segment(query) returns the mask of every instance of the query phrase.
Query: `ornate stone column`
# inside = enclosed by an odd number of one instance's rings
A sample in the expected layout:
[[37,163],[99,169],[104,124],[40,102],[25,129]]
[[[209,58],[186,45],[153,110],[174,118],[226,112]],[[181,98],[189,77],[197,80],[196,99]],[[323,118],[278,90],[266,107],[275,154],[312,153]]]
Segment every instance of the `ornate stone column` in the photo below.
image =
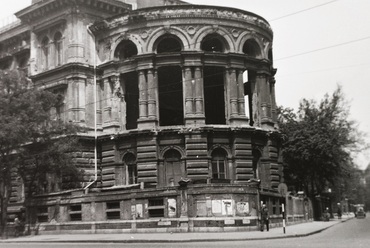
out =
[[49,47],[49,69],[52,69],[56,67],[56,63],[55,50],[56,50],[55,47],[55,42],[54,40],[50,40]]
[[205,123],[204,106],[204,94],[202,73],[200,67],[185,67],[183,74],[184,74],[183,79],[184,77],[183,83],[184,87],[185,103],[185,121],[186,125],[196,125]]
[[228,71],[226,81],[227,79],[227,87],[229,95],[229,108],[228,108],[230,112],[229,116],[230,120],[230,122],[233,118],[238,117],[238,90],[236,78],[236,70],[234,69],[229,69]]
[[270,85],[271,103],[271,107],[272,121],[273,123],[277,123],[277,111],[276,100],[275,89],[275,85],[276,81],[274,77],[273,76],[270,80]]
[[147,73],[148,83],[147,96],[148,94],[148,118],[152,121],[156,122],[158,118],[157,117],[157,97],[158,82],[156,73],[157,72],[152,69],[149,69]]
[[110,78],[112,89],[112,123],[116,128],[120,128],[121,126],[125,126],[125,121],[124,98],[124,94],[121,82],[119,76],[112,76]]
[[229,119],[230,125],[238,126],[243,125],[248,125],[248,120],[245,114],[244,97],[244,92],[243,75],[242,71],[234,69],[229,69],[227,76],[227,89],[229,101],[229,112],[230,110]]
[[72,79],[68,79],[67,82],[68,82],[67,91],[66,95],[67,95],[66,103],[66,107],[68,111],[67,116],[67,121],[72,122],[74,122],[75,121],[73,109],[74,105],[74,93],[73,95],[74,89],[74,82]]
[[103,118],[103,128],[107,127],[110,123],[112,119],[112,108],[111,104],[112,98],[112,89],[111,84],[109,78],[105,78],[103,79],[104,85],[104,92],[103,97],[104,95]]
[[183,69],[184,80],[183,81],[183,86],[185,98],[185,118],[187,118],[191,117],[194,113],[194,99],[193,95],[194,91],[195,81],[192,76],[192,72],[190,67],[187,67]]
[[148,116],[147,101],[147,84],[145,74],[143,70],[142,70],[140,71],[139,72],[139,123],[140,121],[144,121],[146,120]]
[[67,24],[68,30],[65,31],[70,35],[69,42],[67,52],[67,62],[76,62],[85,63],[85,46],[84,41],[86,41],[87,34],[87,30],[81,15],[80,14],[79,6],[73,6],[70,11],[67,17]]
[[251,105],[250,103],[251,110],[251,114],[250,118],[251,120],[250,125],[259,127],[260,125],[261,127],[261,104],[260,106],[261,98],[260,88],[259,86],[256,73],[255,72],[251,72],[249,76],[250,92],[250,99]]
[[202,72],[200,67],[196,67],[195,70],[194,74],[195,78],[195,96],[196,110],[196,114],[199,118],[203,119],[203,124],[205,120],[204,107],[204,86],[203,81]]
[[245,112],[245,103],[246,105],[244,98],[244,88],[243,75],[243,71],[241,70],[239,70],[237,76],[238,97],[238,109],[239,113],[238,113],[240,117],[248,119],[247,118]]
[[139,71],[139,113],[138,128],[145,129],[151,129],[155,127],[158,121],[158,112],[159,114],[158,105],[158,81],[156,71],[153,69],[143,70]]
[[69,114],[68,115],[68,120],[70,121],[79,123],[85,125],[86,123],[86,117],[85,119],[86,111],[86,78],[76,77],[70,76],[72,77],[67,78],[68,82],[67,95],[68,99],[67,100],[67,106]]
[[273,126],[271,115],[271,107],[270,90],[268,77],[270,77],[265,73],[257,73],[257,83],[261,97],[261,103],[260,101],[261,107],[261,125],[264,126]]

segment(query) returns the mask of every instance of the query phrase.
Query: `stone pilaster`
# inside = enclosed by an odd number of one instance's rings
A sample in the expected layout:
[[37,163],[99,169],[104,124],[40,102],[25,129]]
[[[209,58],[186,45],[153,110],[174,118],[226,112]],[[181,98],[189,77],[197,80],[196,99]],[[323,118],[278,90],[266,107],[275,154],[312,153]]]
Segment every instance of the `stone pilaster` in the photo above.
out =
[[204,106],[204,94],[202,73],[200,67],[186,67],[184,70],[184,85],[185,93],[184,91],[185,97],[185,121],[186,125],[199,125],[205,123]]
[[270,85],[271,103],[271,107],[272,121],[273,123],[277,123],[277,111],[276,100],[275,89],[275,85],[276,81],[274,77],[272,77],[270,81]]
[[194,74],[195,80],[195,94],[196,110],[196,114],[199,118],[203,119],[203,123],[205,122],[204,105],[204,86],[202,74],[201,69],[200,67],[196,67],[195,70]]
[[245,114],[244,97],[244,92],[243,75],[241,71],[234,69],[229,69],[229,71],[227,74],[227,83],[229,103],[229,110],[230,112],[229,117],[230,125],[238,126],[243,125],[248,125],[248,120]]
[[261,97],[261,103],[260,101],[261,107],[261,125],[264,126],[273,126],[272,122],[271,111],[271,106],[270,89],[269,84],[268,75],[264,73],[258,73],[257,76],[257,82],[259,89]]
[[184,86],[183,86],[185,98],[185,118],[193,117],[191,116],[194,115],[194,99],[193,95],[194,93],[194,89],[195,81],[192,76],[192,72],[190,67],[186,67],[183,71],[183,82]]
[[158,103],[157,105],[158,99],[158,81],[156,72],[152,68],[147,70],[143,70],[139,71],[139,113],[138,128],[145,129],[151,129],[155,127],[158,121]]
[[148,116],[147,101],[147,83],[145,74],[143,70],[141,71],[139,71],[139,122],[145,121],[146,120]]
[[158,82],[156,73],[153,69],[149,69],[147,73],[148,85],[148,93],[147,91],[148,99],[148,116],[149,120],[155,123],[156,123],[158,119],[157,114],[157,103],[158,101],[157,96]]
[[84,41],[86,37],[87,32],[86,25],[84,25],[83,21],[79,14],[78,5],[72,8],[71,12],[68,16],[67,20],[68,32],[70,36],[68,41],[70,41],[67,48],[67,62],[70,63],[76,62],[83,63],[85,62],[85,46]]
[[50,40],[49,47],[49,68],[47,69],[51,69],[55,68],[56,64],[56,60],[55,53],[56,49],[55,48],[55,44],[54,40]]
[[70,121],[79,123],[85,125],[86,119],[85,114],[86,116],[86,78],[74,77],[69,77],[71,78],[67,78],[68,82],[67,94],[67,98],[68,120]]
[[246,118],[246,122],[247,120],[245,112],[245,103],[246,105],[244,98],[244,88],[243,75],[243,71],[239,70],[237,75],[237,79],[238,97],[238,113],[240,117]]

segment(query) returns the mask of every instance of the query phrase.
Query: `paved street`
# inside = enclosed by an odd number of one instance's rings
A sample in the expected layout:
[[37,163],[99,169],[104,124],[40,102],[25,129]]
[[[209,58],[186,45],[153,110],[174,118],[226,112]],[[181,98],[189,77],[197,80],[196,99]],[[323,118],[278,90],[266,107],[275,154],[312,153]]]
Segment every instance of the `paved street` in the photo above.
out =
[[[8,240],[9,241],[19,241],[24,243],[0,243],[0,247],[16,248],[21,247],[33,248],[40,247],[67,247],[69,248],[80,247],[147,247],[150,245],[151,248],[168,247],[184,248],[191,247],[200,247],[204,248],[211,247],[256,247],[260,248],[275,247],[287,248],[294,247],[323,247],[328,248],[332,247],[337,248],[346,247],[356,248],[369,247],[370,241],[370,235],[367,234],[370,229],[370,218],[365,219],[351,219],[345,222],[334,221],[326,222],[316,222],[291,226],[287,228],[288,235],[281,234],[281,228],[272,229],[269,233],[265,232],[231,233],[213,233],[169,234],[139,234],[131,234],[131,239],[137,239],[141,237],[142,241],[136,240],[123,240],[123,236],[129,237],[121,234],[113,235],[74,235],[61,235],[58,240],[55,235],[46,235]],[[105,243],[99,243],[98,240],[103,237],[105,238],[101,240]],[[59,243],[62,242],[67,242],[72,239],[72,243]],[[92,243],[87,241],[90,236]],[[158,237],[157,241],[152,237]],[[168,240],[163,242],[166,236]],[[38,239],[42,243],[37,243]],[[57,243],[48,243],[48,241],[53,242]],[[61,239],[65,236],[65,240]],[[198,242],[203,239],[203,242]]]

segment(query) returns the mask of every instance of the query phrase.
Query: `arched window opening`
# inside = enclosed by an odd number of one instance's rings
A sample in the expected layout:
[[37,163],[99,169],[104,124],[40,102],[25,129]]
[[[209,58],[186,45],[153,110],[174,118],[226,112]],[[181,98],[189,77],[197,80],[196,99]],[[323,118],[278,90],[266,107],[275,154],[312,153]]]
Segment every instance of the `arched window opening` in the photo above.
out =
[[261,152],[257,149],[255,147],[252,151],[253,161],[252,160],[253,165],[252,163],[253,169],[253,178],[258,179],[260,179],[260,175],[258,174],[260,174],[258,170],[259,170],[259,165],[261,156]]
[[63,51],[62,36],[63,35],[59,32],[57,32],[54,36],[55,54],[55,65],[58,66],[62,65],[63,56],[62,58]]
[[41,57],[42,69],[44,70],[48,69],[49,65],[49,39],[46,37],[42,40],[41,45]]
[[120,60],[124,60],[132,57],[138,54],[138,51],[136,46],[132,41],[128,40],[125,40],[121,42],[120,43],[116,48],[114,56]]
[[177,150],[171,149],[164,154],[165,175],[165,185],[170,186],[177,186],[179,181],[181,180],[181,177],[185,177],[185,169],[182,163],[181,159],[181,155]]
[[116,167],[115,172],[115,185],[125,185],[136,184],[137,182],[137,172],[136,157],[131,153],[127,153],[123,158],[123,165],[119,166]]
[[204,78],[204,90],[205,106],[206,124],[226,124],[225,111],[225,100],[224,81],[225,69],[220,67],[205,67],[203,72]]
[[209,35],[205,37],[202,42],[201,47],[202,50],[208,52],[224,52],[225,50],[225,46],[223,40],[222,42],[222,38],[217,35]]
[[228,175],[227,174],[227,155],[226,153],[223,149],[219,148],[218,148],[213,151],[211,156],[212,158],[211,165],[212,163],[212,179],[227,179]]
[[170,66],[166,67],[162,67],[158,69],[158,83],[159,87],[158,91],[159,95],[159,112],[160,126],[164,126],[183,125],[184,123],[183,95],[182,80],[182,69],[178,66]]
[[134,155],[130,153],[126,155],[123,160],[126,168],[126,174],[127,184],[136,184],[137,182],[137,170],[136,159]]
[[258,58],[262,55],[261,54],[260,48],[258,44],[255,40],[251,39],[248,39],[244,44],[243,49],[243,53],[251,57]]
[[163,38],[159,41],[159,42],[157,46],[157,53],[166,53],[181,52],[182,50],[182,45],[180,41],[174,36],[168,36]]

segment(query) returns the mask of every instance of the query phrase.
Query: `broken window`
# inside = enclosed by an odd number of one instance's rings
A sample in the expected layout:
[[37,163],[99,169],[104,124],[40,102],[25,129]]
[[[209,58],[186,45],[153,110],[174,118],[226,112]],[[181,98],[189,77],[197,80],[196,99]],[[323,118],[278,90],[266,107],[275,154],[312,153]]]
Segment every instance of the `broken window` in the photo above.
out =
[[137,121],[139,117],[139,97],[138,80],[138,76],[137,72],[130,72],[122,75],[122,79],[121,79],[125,86],[125,98],[124,96],[126,103],[126,129],[128,130],[137,128]]
[[225,179],[227,178],[226,167],[226,153],[223,149],[219,148],[217,149],[215,149],[212,153],[212,178],[215,179]]
[[201,45],[201,49],[204,51],[209,52],[224,52],[225,50],[225,46],[223,40],[221,36],[214,34],[210,34],[212,35],[207,35],[203,40]]
[[185,169],[181,161],[181,154],[177,151],[173,149],[171,149],[164,154],[164,161],[166,174],[165,179],[166,177],[166,185],[169,186],[177,186],[182,177],[184,177],[185,171]]
[[203,75],[204,75],[204,90],[205,106],[206,124],[226,124],[225,111],[225,100],[224,85],[224,81],[225,69],[220,67],[205,67]]
[[260,57],[261,53],[261,50],[258,44],[255,40],[251,39],[248,39],[244,44],[243,49],[243,53],[251,57],[257,58]]
[[[178,66],[170,66],[166,67],[162,67],[158,69],[158,78],[159,110],[160,127],[161,126],[183,125],[184,121],[183,106],[183,100],[182,77],[182,69]],[[150,90],[155,90],[154,88]]]
[[157,46],[157,53],[165,53],[178,52],[182,51],[182,45],[180,41],[175,36],[171,35],[170,36],[166,36],[163,38],[161,38]]
[[119,59],[120,60],[124,60],[129,58],[138,54],[138,51],[136,46],[132,41],[128,40],[123,40],[125,41],[121,41],[119,45],[117,47],[114,54],[114,57]]

